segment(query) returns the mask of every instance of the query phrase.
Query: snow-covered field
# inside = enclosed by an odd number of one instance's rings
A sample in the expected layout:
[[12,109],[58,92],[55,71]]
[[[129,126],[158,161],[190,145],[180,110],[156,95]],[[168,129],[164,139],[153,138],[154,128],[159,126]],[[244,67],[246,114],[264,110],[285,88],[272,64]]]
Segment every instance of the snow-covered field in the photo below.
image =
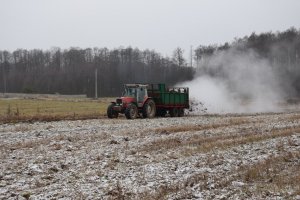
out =
[[191,116],[179,118],[162,118],[127,120],[123,118],[110,120],[108,119],[96,120],[47,122],[7,124],[0,125],[0,199],[156,199],[300,199],[300,112],[290,112],[288,113],[275,113],[243,115],[213,115]]

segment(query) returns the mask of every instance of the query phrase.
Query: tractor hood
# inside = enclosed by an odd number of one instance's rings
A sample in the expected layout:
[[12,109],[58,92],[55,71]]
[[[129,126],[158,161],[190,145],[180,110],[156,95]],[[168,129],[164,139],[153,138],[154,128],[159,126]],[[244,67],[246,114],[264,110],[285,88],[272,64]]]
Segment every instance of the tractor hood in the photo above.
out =
[[125,102],[126,104],[134,102],[136,102],[136,99],[133,97],[121,97],[123,105]]
[[128,103],[129,104],[133,102],[136,102],[136,98],[132,97],[121,97],[116,100],[117,104],[121,105],[121,104],[126,107]]

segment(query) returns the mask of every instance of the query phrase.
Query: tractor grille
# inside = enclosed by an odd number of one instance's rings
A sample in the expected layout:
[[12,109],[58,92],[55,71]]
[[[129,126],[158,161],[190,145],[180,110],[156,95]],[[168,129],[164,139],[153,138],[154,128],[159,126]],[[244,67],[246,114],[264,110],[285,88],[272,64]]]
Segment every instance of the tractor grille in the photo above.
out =
[[117,104],[122,104],[122,99],[118,99],[116,100]]

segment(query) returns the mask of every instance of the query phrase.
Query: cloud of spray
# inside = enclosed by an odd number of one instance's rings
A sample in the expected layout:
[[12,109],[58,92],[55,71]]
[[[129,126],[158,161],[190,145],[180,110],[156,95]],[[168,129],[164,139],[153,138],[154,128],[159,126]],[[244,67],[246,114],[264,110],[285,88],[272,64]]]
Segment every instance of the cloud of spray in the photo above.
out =
[[207,58],[202,59],[197,70],[197,73],[194,80],[182,84],[190,88],[190,97],[203,103],[209,113],[227,113],[272,112],[280,111],[277,103],[283,99],[283,92],[280,86],[280,78],[276,71],[267,60],[260,58],[255,52],[250,50],[244,51],[240,51],[233,48],[226,51],[219,52]]

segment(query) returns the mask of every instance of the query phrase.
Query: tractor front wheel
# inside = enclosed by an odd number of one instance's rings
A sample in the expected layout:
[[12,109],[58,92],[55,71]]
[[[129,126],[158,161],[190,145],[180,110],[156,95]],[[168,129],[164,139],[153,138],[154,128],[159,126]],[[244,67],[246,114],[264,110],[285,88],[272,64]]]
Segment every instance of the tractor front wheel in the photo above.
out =
[[107,114],[108,118],[117,118],[118,116],[118,112],[114,110],[113,111],[113,107],[116,105],[113,103],[109,105],[107,109]]
[[127,119],[133,119],[137,118],[138,113],[138,109],[136,105],[135,104],[131,104],[129,105],[128,105],[125,111],[125,115]]
[[142,112],[142,114],[144,118],[151,118],[155,117],[156,113],[156,106],[154,101],[150,99],[144,104]]

